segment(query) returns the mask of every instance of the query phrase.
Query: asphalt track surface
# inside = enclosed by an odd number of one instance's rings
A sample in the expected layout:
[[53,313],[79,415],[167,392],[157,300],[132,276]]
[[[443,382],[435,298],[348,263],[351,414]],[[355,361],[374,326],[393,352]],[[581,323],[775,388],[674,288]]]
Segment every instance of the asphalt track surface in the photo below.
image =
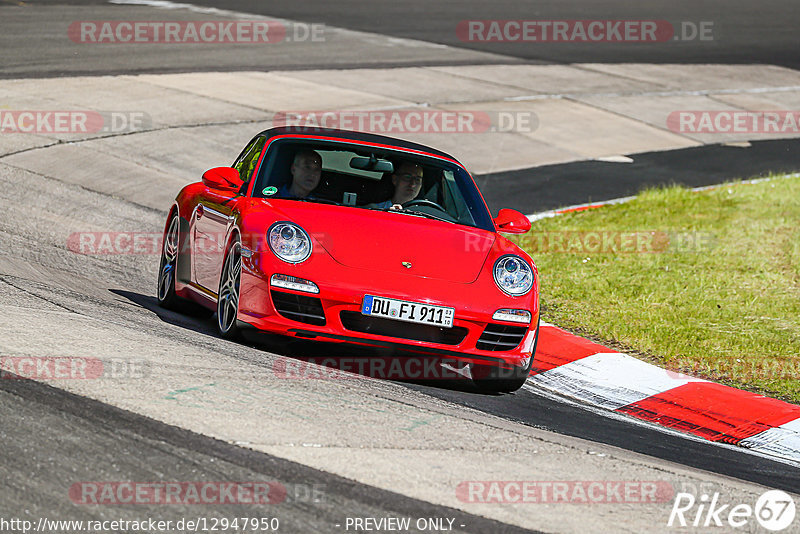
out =
[[[503,0],[489,2],[484,0],[446,0],[431,2],[425,0],[364,2],[357,0],[329,2],[322,0],[303,1],[277,0],[262,2],[255,0],[198,0],[190,4],[327,25],[434,43],[505,56],[509,62],[569,63],[764,63],[800,68],[800,39],[795,29],[800,16],[800,4],[791,0],[775,0],[768,2],[754,2],[747,0],[716,0],[705,2],[660,0],[645,2],[633,0],[608,0],[569,2],[554,0],[531,2]],[[459,39],[456,30],[458,23],[465,20],[666,20],[674,25],[683,22],[713,22],[713,41],[674,41],[668,46],[644,43],[528,43],[466,42]],[[28,44],[44,62],[38,62],[39,75],[50,75],[63,69],[63,64],[45,61],[53,51],[41,48],[41,44],[34,42]],[[29,5],[106,5],[104,0],[33,0]],[[264,67],[263,58],[244,59],[252,67]],[[206,57],[207,68],[220,68],[212,53]],[[113,58],[100,58],[106,71],[114,65]],[[362,58],[352,66],[363,65],[369,58]],[[10,6],[17,2],[5,0]]]
[[[134,50],[124,45],[115,47],[112,53],[98,53],[90,47],[76,50],[62,45],[60,40],[67,25],[62,23],[53,35],[45,24],[48,6],[83,5],[108,7],[105,0],[4,0],[0,5],[8,9],[40,9],[41,24],[20,39],[14,31],[0,36],[5,54],[0,56],[0,76],[9,77],[9,66],[28,76],[55,76],[85,73],[105,74],[147,72],[181,72],[205,70],[245,70],[271,68],[346,68],[372,66],[501,63],[718,63],[737,64],[760,63],[800,68],[800,41],[796,29],[800,14],[800,4],[791,0],[756,2],[745,0],[717,0],[706,2],[660,0],[656,1],[616,0],[565,2],[554,0],[532,2],[469,0],[449,0],[430,2],[424,0],[363,2],[356,0],[335,1],[249,0],[199,0],[193,4],[337,27],[447,45],[475,53],[468,57],[435,57],[419,49],[410,57],[385,57],[339,49],[337,58],[308,46],[299,55],[280,47],[257,54],[250,53],[246,47],[161,47],[157,50]],[[674,25],[683,22],[713,22],[714,32],[712,41],[697,40],[663,43],[531,43],[463,42],[456,33],[458,23],[465,20],[525,20],[529,19],[550,20],[590,19],[611,20],[666,20]],[[9,19],[16,25],[13,11],[7,11]]]
[[[506,56],[508,61],[563,62],[763,62],[799,67],[796,23],[799,6],[793,2],[649,3],[647,8],[636,2],[537,3],[535,10],[515,2],[373,2],[366,6],[355,2],[195,2],[231,9],[442,43]],[[522,529],[360,484],[308,467],[212,439],[41,384],[25,381],[1,380],[0,388],[3,446],[0,450],[0,470],[7,482],[0,509],[63,512],[75,519],[76,510],[62,500],[66,482],[90,476],[132,480],[154,477],[173,480],[226,478],[243,480],[266,475],[285,484],[325,484],[327,502],[320,504],[297,499],[280,510],[288,531],[333,529],[342,514],[370,516],[398,515],[459,517],[465,532],[518,532]],[[592,413],[521,389],[513,395],[489,396],[443,384],[411,384],[409,389],[538,428],[602,443],[699,469],[800,493],[800,469],[732,449],[686,439],[626,421],[601,418]],[[656,181],[704,185],[729,177],[732,168],[745,175],[794,170],[786,155],[796,153],[796,141],[755,142],[752,148],[706,147],[679,152],[638,155],[633,164],[586,162],[535,169],[532,192],[527,170],[479,177],[485,183],[503,181],[503,194],[486,198],[490,204],[514,206],[513,196],[526,189],[531,196],[524,206],[540,209],[629,195],[641,181],[626,178],[646,171]],[[461,43],[455,36],[454,25],[465,19],[560,18],[635,18],[714,21],[721,32],[718,44],[679,43],[659,50],[635,45],[586,48],[568,45],[537,47]],[[140,288],[153,286],[153,281],[136,277],[127,287],[118,276],[115,284],[102,278],[100,270],[89,275],[106,288],[126,287],[115,294],[158,320],[216,341],[212,323],[157,311],[153,296]],[[46,76],[70,71],[44,53],[31,75]],[[603,188],[588,191],[575,184],[589,184],[597,173],[620,176],[619,180],[596,180]],[[97,66],[98,72],[122,72],[113,57]],[[6,235],[3,242],[17,244],[30,235]],[[86,517],[99,518],[110,511],[82,510]],[[50,287],[26,291],[52,298]],[[548,184],[575,179],[568,187],[552,188]],[[193,514],[192,510],[172,510],[175,516]],[[4,277],[3,284],[22,284],[17,279]],[[64,4],[68,2],[34,2],[38,4]],[[219,66],[212,56],[206,62]],[[196,64],[187,70],[202,70]]]
[[[549,63],[618,63],[622,62],[661,63],[768,63],[796,68],[800,65],[799,40],[795,26],[800,18],[800,4],[791,0],[756,2],[745,0],[716,0],[705,2],[660,0],[644,2],[633,0],[609,0],[566,2],[558,0],[527,2],[504,0],[488,2],[484,0],[448,0],[432,2],[421,0],[397,2],[387,0],[365,3],[354,0],[331,2],[320,0],[306,2],[237,0],[226,1],[200,0],[195,4],[222,7],[232,10],[311,22],[322,22],[329,25],[443,44],[498,54],[522,60]],[[712,42],[698,40],[669,43],[673,46],[632,43],[486,43],[463,42],[456,33],[458,23],[465,20],[532,20],[665,20],[672,23],[711,21],[716,31],[716,37]]]
[[[0,511],[5,518],[23,515],[18,512],[24,510],[52,519],[89,520],[135,519],[144,517],[134,509],[72,506],[64,503],[65,488],[75,480],[118,480],[121,472],[130,481],[174,480],[189,481],[233,480],[242,482],[268,480],[286,489],[285,499],[270,506],[242,505],[235,508],[236,517],[278,517],[281,532],[341,532],[346,516],[365,517],[446,517],[454,519],[453,532],[476,533],[492,532],[513,534],[532,531],[375,488],[295,463],[246,449],[175,427],[33,381],[8,379],[0,381],[0,411],[3,415],[3,446],[0,450],[0,461],[4,472],[11,465],[14,469],[4,473],[6,487]],[[197,507],[189,504],[164,507],[150,516],[166,522],[198,517]],[[200,517],[231,517],[231,506],[204,504]]]
[[[0,78],[208,71],[377,67],[496,63],[629,62],[666,63],[759,63],[800,67],[800,41],[795,26],[800,17],[800,4],[787,0],[757,4],[740,0],[704,2],[639,2],[616,0],[568,3],[549,1],[532,3],[507,1],[380,2],[270,1],[235,0],[229,1],[199,0],[195,5],[337,27],[451,46],[447,51],[414,46],[362,53],[339,34],[332,35],[329,43],[291,43],[291,50],[280,44],[254,49],[245,45],[161,45],[154,47],[64,45],[63,38],[68,22],[82,19],[191,20],[196,14],[180,10],[155,9],[136,5],[110,5],[106,0],[33,0],[26,2],[7,0],[0,4],[5,21],[0,32]],[[561,206],[628,196],[647,186],[674,183],[700,187],[732,178],[747,178],[773,172],[798,172],[798,139],[756,142],[747,149],[718,145],[636,155],[632,164],[587,161],[475,176],[493,213],[505,206],[529,213]],[[670,21],[714,21],[719,40],[648,44],[558,43],[466,43],[458,39],[455,29],[460,21],[470,19],[664,19]],[[89,7],[90,12],[68,10]],[[53,5],[64,11],[49,11]]]
[[720,144],[683,149],[634,154],[630,163],[617,163],[593,160],[545,166],[476,176],[476,180],[487,203],[494,212],[504,207],[513,208],[528,214],[572,205],[609,200],[637,194],[642,189],[674,184],[689,187],[700,187],[718,184],[730,180],[797,172],[800,168],[797,155],[800,150],[800,140],[796,139],[753,141],[749,147],[732,146]]

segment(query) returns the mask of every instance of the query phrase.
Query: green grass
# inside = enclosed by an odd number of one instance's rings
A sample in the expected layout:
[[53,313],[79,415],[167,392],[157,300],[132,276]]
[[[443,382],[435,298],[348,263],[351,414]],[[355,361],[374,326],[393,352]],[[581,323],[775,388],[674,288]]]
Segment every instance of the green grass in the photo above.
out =
[[675,186],[645,191],[629,202],[537,221],[531,232],[516,241],[535,258],[541,277],[542,319],[675,371],[683,372],[800,404],[800,178],[779,178],[756,184],[730,184],[699,193]]

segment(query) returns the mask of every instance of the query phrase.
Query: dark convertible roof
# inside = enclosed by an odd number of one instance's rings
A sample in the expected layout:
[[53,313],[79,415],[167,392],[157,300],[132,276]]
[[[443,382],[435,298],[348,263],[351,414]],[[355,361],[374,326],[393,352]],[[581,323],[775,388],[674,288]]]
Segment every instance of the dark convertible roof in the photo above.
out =
[[456,158],[442,151],[423,145],[400,139],[369,133],[354,131],[311,127],[286,126],[271,128],[260,133],[269,137],[280,135],[318,135],[346,140],[362,141],[393,146],[400,148],[422,151],[455,160]]

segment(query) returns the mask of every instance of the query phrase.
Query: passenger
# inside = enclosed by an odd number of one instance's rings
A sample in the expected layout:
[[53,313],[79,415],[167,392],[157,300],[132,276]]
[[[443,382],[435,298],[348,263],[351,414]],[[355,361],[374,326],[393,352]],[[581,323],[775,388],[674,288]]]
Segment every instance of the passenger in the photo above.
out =
[[309,198],[310,193],[317,187],[321,179],[322,163],[321,156],[316,152],[312,150],[301,150],[295,155],[290,170],[292,177],[291,183],[281,186],[277,196],[280,198],[294,198],[298,199]]
[[394,188],[394,192],[391,199],[376,204],[375,207],[381,209],[386,209],[396,204],[404,204],[416,198],[421,191],[423,179],[423,171],[422,167],[416,164],[407,161],[401,163],[394,171],[391,177]]

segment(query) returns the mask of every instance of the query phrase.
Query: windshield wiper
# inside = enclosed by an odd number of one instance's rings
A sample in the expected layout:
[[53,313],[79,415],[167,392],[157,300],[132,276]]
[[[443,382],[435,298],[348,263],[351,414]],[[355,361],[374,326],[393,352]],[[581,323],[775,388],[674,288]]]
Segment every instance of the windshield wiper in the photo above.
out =
[[420,216],[432,219],[450,223],[457,224],[456,222],[428,213],[424,212],[416,211],[404,208],[398,209],[387,208],[381,211],[404,213],[415,216]]
[[302,201],[307,202],[322,203],[334,205],[341,205],[341,204],[333,200],[321,198],[287,198],[290,200]]

